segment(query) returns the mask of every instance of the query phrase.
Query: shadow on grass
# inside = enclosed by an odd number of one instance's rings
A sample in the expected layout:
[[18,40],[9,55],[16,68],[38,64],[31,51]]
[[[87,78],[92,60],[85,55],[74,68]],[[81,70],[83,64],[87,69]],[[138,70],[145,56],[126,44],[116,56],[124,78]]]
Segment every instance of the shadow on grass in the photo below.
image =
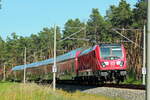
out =
[[66,84],[68,85],[64,84],[58,84],[57,83],[56,88],[61,89],[68,92],[73,92],[71,93],[78,91],[83,91],[89,89],[91,89],[99,87],[101,86],[92,86],[78,85],[70,85]]

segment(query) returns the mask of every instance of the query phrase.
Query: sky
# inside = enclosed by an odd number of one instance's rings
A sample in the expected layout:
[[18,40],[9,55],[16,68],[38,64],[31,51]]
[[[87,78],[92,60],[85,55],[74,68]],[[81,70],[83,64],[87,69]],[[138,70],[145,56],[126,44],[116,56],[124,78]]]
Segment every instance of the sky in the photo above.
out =
[[[32,34],[36,34],[41,31],[44,27],[53,27],[54,25],[55,24],[63,28],[63,27],[65,23],[68,19],[73,19],[78,18],[82,21],[84,22],[88,20],[92,10],[92,8],[98,8],[102,16],[105,16],[106,12],[106,10],[108,10],[110,5],[118,5],[120,0],[1,0],[2,8],[0,11],[0,36],[5,40],[7,36],[11,36],[9,35],[14,32],[21,36],[29,36]],[[131,6],[132,9],[138,0],[126,0]]]

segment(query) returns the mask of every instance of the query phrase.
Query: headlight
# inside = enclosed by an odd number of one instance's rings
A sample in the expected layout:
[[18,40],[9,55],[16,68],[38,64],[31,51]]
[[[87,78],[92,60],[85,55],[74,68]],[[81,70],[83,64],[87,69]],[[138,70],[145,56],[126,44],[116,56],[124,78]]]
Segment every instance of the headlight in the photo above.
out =
[[123,67],[124,63],[125,62],[121,61],[120,66]]
[[116,65],[120,65],[121,63],[121,61],[117,61],[116,64]]
[[118,61],[117,60],[116,65],[121,65],[119,66],[123,67],[124,63],[123,61]]
[[101,62],[101,64],[103,68],[106,67],[105,63],[103,62]]

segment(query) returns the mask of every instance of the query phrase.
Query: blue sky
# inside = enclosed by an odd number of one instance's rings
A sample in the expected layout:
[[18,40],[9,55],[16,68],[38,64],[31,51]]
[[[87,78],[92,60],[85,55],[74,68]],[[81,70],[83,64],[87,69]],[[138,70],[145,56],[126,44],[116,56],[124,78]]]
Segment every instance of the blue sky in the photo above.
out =
[[[4,39],[13,32],[15,32],[19,35],[24,36],[30,36],[31,33],[35,34],[39,32],[44,28],[42,27],[50,27],[54,25],[55,24],[60,26],[63,27],[63,26],[68,19],[73,19],[78,18],[82,21],[87,21],[88,18],[89,20],[89,16],[91,13],[92,8],[98,8],[102,16],[103,15],[104,16],[106,11],[109,7],[111,5],[118,5],[118,4],[120,0],[2,0],[1,5],[2,3],[2,8],[0,11],[0,36]],[[131,6],[132,8],[138,0],[126,0]]]

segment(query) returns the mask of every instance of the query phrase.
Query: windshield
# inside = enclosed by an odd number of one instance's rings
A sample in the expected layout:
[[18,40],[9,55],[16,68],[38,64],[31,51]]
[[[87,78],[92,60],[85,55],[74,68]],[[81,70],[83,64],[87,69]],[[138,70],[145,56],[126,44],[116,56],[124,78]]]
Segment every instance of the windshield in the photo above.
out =
[[105,46],[100,48],[101,56],[103,59],[110,59],[111,60],[116,59],[120,59],[122,56],[122,51],[121,46]]

